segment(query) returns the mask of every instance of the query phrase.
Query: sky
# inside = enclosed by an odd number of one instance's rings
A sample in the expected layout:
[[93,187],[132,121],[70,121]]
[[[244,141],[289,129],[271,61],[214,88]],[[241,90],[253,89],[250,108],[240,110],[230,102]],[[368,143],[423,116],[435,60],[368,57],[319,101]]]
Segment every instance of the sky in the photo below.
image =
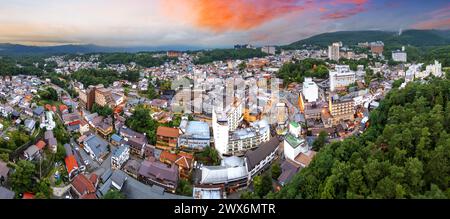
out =
[[450,2],[446,0],[291,0],[75,0],[0,0],[0,43],[15,43],[31,45],[92,44],[107,46],[169,46],[177,45],[207,47],[228,47],[235,44],[272,45],[287,44],[320,33],[347,30],[388,30],[397,31],[401,29],[450,29]]

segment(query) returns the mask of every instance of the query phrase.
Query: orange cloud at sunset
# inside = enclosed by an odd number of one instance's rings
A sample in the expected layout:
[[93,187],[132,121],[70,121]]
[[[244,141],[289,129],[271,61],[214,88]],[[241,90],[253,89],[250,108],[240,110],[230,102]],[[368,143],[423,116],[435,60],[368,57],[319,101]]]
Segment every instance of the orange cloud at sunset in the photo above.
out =
[[217,32],[222,32],[230,30],[247,30],[261,25],[265,23],[283,16],[289,13],[303,11],[307,6],[312,4],[312,1],[307,1],[305,4],[301,5],[295,0],[229,0],[225,1],[221,0],[187,0],[183,1],[169,0],[164,4],[173,6],[176,4],[180,4],[187,8],[190,8],[193,16],[189,18],[195,26],[211,30]]

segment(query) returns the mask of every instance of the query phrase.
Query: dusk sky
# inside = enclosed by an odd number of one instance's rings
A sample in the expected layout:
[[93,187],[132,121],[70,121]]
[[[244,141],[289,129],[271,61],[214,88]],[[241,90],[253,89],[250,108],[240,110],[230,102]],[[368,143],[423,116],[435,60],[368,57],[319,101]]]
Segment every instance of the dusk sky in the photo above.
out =
[[319,33],[346,30],[382,30],[417,29],[450,29],[450,4],[448,0],[402,0],[398,1],[378,0],[209,0],[39,0],[0,0],[0,43],[17,43],[33,45],[90,44],[110,46],[154,46],[181,45],[211,47],[225,47],[240,43],[249,43],[257,45],[277,44],[277,45],[290,43]]

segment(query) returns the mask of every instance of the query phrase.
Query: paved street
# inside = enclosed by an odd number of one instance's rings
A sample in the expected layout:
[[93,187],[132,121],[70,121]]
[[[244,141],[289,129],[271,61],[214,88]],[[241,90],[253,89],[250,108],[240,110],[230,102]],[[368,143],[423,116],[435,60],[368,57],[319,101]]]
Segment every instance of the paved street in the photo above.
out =
[[165,191],[161,188],[156,186],[150,186],[142,183],[130,176],[129,176],[122,190],[122,192],[126,195],[127,199],[192,199],[192,197],[182,196],[164,192]]

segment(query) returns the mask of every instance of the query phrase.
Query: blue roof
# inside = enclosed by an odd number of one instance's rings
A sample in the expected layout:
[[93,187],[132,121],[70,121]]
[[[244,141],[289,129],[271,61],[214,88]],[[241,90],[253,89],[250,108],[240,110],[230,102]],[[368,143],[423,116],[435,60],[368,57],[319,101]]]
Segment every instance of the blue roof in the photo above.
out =
[[125,150],[126,148],[130,148],[129,147],[128,145],[125,145],[121,146],[115,149],[113,153],[113,156],[116,157],[120,156]]
[[36,107],[33,111],[33,113],[37,115],[41,115],[44,111],[44,107],[40,106]]
[[210,137],[210,132],[208,123],[199,121],[190,121],[188,124],[186,131],[186,134],[191,136],[195,138],[202,138],[209,139]]
[[115,134],[114,133],[111,137],[111,141],[112,140],[116,142],[120,142],[122,139],[119,135]]
[[109,142],[107,142],[96,135],[91,135],[85,139],[85,145],[89,146],[89,147],[92,151],[96,157],[101,157],[102,155],[107,153],[108,143]]

